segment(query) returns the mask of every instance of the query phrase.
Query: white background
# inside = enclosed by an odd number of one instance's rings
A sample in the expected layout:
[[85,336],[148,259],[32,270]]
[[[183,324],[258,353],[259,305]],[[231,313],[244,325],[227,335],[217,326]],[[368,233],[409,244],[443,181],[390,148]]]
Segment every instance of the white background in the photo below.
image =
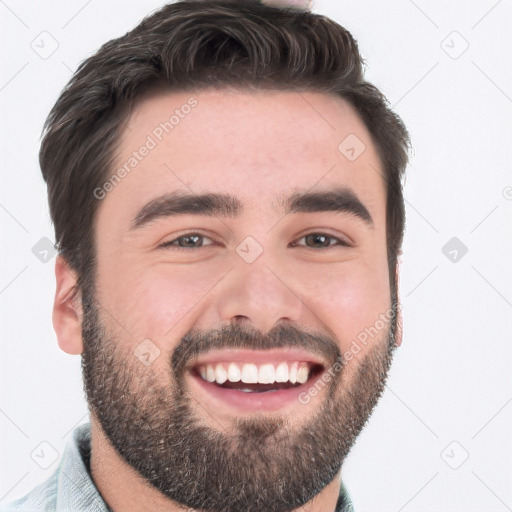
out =
[[[358,512],[444,511],[487,512],[512,510],[512,374],[511,370],[512,286],[511,257],[512,179],[510,151],[512,143],[512,4],[509,0],[451,1],[399,0],[386,2],[317,0],[313,11],[329,15],[350,30],[357,39],[368,66],[367,78],[382,89],[411,132],[414,148],[406,183],[407,224],[400,286],[404,313],[404,343],[397,354],[385,395],[346,462],[343,476]],[[163,2],[157,1],[44,1],[1,0],[0,4],[2,63],[0,80],[2,188],[0,194],[0,221],[2,232],[0,291],[1,330],[0,435],[0,502],[10,501],[26,493],[55,470],[57,459],[46,470],[38,466],[30,454],[44,452],[48,463],[52,462],[52,446],[60,456],[73,427],[87,419],[78,357],[60,352],[50,321],[54,288],[53,259],[43,264],[31,250],[43,236],[53,240],[44,184],[38,165],[39,136],[46,116],[78,64],[107,40],[122,35]],[[455,236],[469,249],[456,263],[447,258],[441,248]],[[47,50],[52,44],[45,31],[59,44],[54,54],[43,60],[32,47],[45,36]]]

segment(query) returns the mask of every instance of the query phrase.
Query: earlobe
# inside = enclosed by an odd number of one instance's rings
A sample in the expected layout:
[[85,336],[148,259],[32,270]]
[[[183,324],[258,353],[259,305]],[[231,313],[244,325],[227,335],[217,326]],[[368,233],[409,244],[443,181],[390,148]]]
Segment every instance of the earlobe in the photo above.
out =
[[83,350],[82,336],[81,332],[82,320],[82,312],[80,296],[76,292],[77,276],[75,271],[71,269],[64,257],[59,254],[56,259],[55,268],[56,284],[56,288],[52,319],[54,328],[59,346],[64,352],[73,355],[81,354]]

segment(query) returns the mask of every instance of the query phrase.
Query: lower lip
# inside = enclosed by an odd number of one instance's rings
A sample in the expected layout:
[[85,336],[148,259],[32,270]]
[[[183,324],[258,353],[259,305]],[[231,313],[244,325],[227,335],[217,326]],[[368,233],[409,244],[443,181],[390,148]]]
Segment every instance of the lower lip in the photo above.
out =
[[246,392],[223,387],[205,380],[190,371],[188,377],[193,393],[197,392],[203,395],[207,395],[208,402],[214,401],[224,408],[230,408],[238,412],[273,411],[288,409],[298,405],[303,406],[298,396],[310,389],[317,381],[321,377],[323,372],[313,376],[305,383],[299,386],[272,391],[258,392]]

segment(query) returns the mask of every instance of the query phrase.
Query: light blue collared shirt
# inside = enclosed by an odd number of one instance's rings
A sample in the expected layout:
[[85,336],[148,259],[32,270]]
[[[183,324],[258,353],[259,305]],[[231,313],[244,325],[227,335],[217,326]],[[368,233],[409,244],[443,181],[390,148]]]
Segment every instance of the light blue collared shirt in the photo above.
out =
[[[112,512],[103,499],[95,485],[90,474],[90,460],[91,440],[90,423],[86,423],[75,428],[66,446],[61,460],[57,469],[47,480],[36,487],[25,496],[5,505],[0,505],[0,512]],[[342,484],[335,512],[354,512],[351,501],[343,484]]]

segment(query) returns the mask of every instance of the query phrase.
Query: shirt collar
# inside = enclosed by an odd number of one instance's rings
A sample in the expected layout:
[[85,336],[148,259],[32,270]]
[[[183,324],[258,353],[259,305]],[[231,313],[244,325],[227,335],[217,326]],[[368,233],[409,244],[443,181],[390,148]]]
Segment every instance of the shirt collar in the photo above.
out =
[[56,512],[67,512],[71,510],[93,512],[108,512],[108,508],[95,485],[90,474],[90,461],[91,443],[90,422],[77,427],[72,433],[72,437],[66,446],[57,474],[56,491],[57,491]]

